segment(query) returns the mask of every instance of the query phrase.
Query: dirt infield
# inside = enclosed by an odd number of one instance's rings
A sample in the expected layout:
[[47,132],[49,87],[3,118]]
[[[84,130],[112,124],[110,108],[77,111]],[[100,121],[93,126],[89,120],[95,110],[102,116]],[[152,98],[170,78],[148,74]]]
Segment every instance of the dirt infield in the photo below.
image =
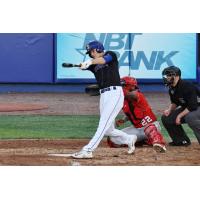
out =
[[8,112],[23,111],[27,111],[38,110],[47,109],[48,107],[47,105],[41,104],[29,104],[25,103],[27,104],[23,103],[1,103],[0,106],[0,112]]
[[[22,115],[20,114],[27,115],[78,115],[90,115],[99,114],[99,96],[90,96],[86,94],[76,93],[18,93],[20,94],[13,93],[8,94],[0,94],[0,103],[21,104],[38,104],[47,105],[49,109],[40,110],[26,111],[4,112],[0,112],[0,115]],[[153,109],[155,113],[160,113],[169,103],[168,93],[161,93],[155,92],[157,93],[145,93],[145,94]]]
[[[138,147],[136,150],[135,155],[126,155],[127,148],[119,149],[114,149],[108,148],[104,140],[94,154],[94,159],[84,160],[75,160],[71,158],[56,157],[50,156],[47,154],[56,153],[72,153],[81,149],[89,140],[0,140],[0,165],[12,165],[16,166],[20,165],[43,166],[45,165],[50,166],[58,166],[65,165],[63,166],[80,165],[93,165],[105,166],[109,165],[113,166],[120,165],[151,165],[200,165],[200,145],[194,142],[188,147],[168,147],[166,153],[162,154],[154,152],[152,148],[147,146],[143,147]],[[91,97],[85,94],[71,94],[57,93],[31,94],[25,93],[27,94],[0,94],[0,102],[15,103],[34,104],[36,103],[48,105],[48,109],[41,110],[6,112],[0,112],[0,115],[77,115],[90,115],[99,113],[98,105],[100,97],[96,96]],[[145,94],[155,113],[160,114],[166,107],[169,103],[169,99],[167,93],[147,93]]]
[[134,155],[127,155],[127,149],[125,148],[118,149],[112,148],[108,148],[105,141],[102,142],[99,148],[95,151],[93,159],[85,159],[85,160],[69,158],[50,156],[47,154],[58,153],[73,153],[78,150],[89,141],[87,140],[9,140],[0,141],[0,165],[28,166],[70,166],[74,165],[87,166],[136,166],[152,166],[171,165],[175,166],[179,165],[186,166],[200,165],[200,145],[194,143],[188,147],[168,147],[167,153],[156,153],[150,146],[137,147]]

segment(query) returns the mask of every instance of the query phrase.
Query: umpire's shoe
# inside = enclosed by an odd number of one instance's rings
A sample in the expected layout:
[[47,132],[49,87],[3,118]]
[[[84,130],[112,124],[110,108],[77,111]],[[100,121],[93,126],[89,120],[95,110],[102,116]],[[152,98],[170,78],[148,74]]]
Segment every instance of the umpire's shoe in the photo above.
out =
[[76,153],[72,154],[72,157],[78,159],[88,159],[93,158],[93,155],[91,151],[88,151],[82,150]]
[[128,154],[133,154],[135,150],[135,144],[137,140],[137,136],[135,135],[133,135],[129,144],[128,145]]
[[169,146],[186,146],[186,147],[192,144],[190,143],[192,142],[184,140],[180,142],[171,142],[170,141]]

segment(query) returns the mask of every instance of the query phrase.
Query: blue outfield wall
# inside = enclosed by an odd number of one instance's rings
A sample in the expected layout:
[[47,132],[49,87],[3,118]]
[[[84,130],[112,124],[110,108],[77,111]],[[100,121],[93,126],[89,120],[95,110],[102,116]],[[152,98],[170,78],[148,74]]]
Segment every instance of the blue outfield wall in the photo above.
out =
[[[56,65],[55,58],[55,53],[54,51],[55,47],[54,41],[55,35],[52,33],[9,33],[5,34],[0,34],[0,92],[84,92],[84,87],[89,84],[67,83],[56,83],[55,70]],[[139,80],[142,91],[165,91],[164,87],[161,83],[152,84],[148,83],[141,84]],[[200,84],[200,67],[196,70],[198,71],[197,78],[198,84]]]
[[0,34],[0,83],[53,83],[54,81],[53,72],[54,74],[54,59],[53,61],[54,55],[53,34],[29,33],[15,33],[17,34],[9,33],[4,34]]

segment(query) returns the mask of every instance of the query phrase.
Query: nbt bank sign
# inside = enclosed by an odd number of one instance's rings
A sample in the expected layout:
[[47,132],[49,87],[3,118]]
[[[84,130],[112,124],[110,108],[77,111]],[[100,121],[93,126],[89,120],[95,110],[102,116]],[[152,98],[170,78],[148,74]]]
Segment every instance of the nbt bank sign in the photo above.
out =
[[[119,67],[125,66],[129,66],[131,70],[138,70],[140,66],[144,66],[148,70],[160,70],[161,66],[163,65],[167,66],[174,65],[173,59],[179,54],[179,51],[175,49],[171,50],[163,50],[166,47],[165,42],[167,41],[161,41],[165,47],[159,44],[154,35],[154,40],[152,40],[152,34],[130,33],[103,33],[99,34],[87,33],[86,32],[82,48],[76,50],[84,56],[83,60],[85,60],[85,56],[84,51],[87,43],[93,40],[97,40],[101,42],[104,46],[106,50],[114,51],[117,55],[119,60]],[[158,48],[162,50],[153,50],[151,49]],[[142,36],[145,41],[141,42]],[[169,43],[166,44],[169,45]]]
[[160,79],[162,76],[162,70],[166,67],[172,65],[180,67],[182,72],[182,78],[189,79],[196,79],[196,69],[197,65],[196,60],[196,33],[120,33],[59,33],[57,36],[57,79],[90,79],[95,78],[91,72],[82,71],[73,68],[68,70],[61,67],[63,62],[79,63],[87,59],[85,52],[86,52],[86,44],[91,41],[96,40],[102,42],[106,50],[114,51],[117,54],[120,68],[119,69],[121,77],[129,74],[137,78],[146,79]]

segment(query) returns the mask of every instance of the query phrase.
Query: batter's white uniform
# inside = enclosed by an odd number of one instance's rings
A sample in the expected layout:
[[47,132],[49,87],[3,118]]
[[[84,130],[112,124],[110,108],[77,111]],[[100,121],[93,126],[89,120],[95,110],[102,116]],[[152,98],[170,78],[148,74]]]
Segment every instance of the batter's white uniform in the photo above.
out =
[[98,127],[96,133],[87,145],[83,147],[83,150],[90,151],[94,151],[97,147],[104,136],[110,136],[110,138],[118,141],[122,144],[129,144],[133,140],[133,136],[129,135],[122,131],[115,128],[114,123],[115,125],[115,119],[122,108],[123,107],[124,97],[123,91],[121,86],[111,86],[100,91],[100,119]]

